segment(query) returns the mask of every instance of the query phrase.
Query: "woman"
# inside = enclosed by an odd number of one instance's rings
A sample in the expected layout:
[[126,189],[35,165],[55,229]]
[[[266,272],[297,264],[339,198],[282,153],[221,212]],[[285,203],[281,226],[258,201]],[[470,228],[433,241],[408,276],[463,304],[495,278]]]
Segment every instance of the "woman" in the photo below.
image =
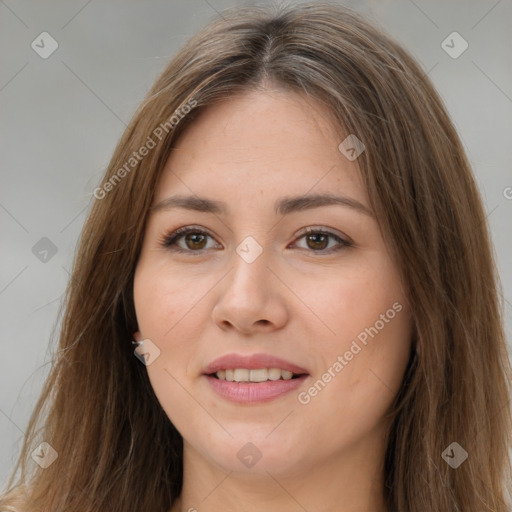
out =
[[[483,208],[463,147],[433,86],[413,59],[400,47],[353,12],[330,4],[308,4],[275,11],[253,8],[225,13],[189,42],[169,64],[139,108],[116,149],[84,227],[68,291],[58,356],[31,421],[20,460],[22,475],[0,502],[2,510],[161,511],[275,510],[413,512],[506,512],[511,482],[509,454],[511,439],[510,393],[511,371],[505,345],[497,280]],[[48,408],[41,434],[37,429],[44,407]]]

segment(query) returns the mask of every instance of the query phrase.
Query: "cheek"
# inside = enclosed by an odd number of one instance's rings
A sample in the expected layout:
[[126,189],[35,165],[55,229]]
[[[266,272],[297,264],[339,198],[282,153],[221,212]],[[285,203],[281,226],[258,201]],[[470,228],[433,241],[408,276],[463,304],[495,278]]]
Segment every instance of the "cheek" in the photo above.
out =
[[185,283],[174,275],[167,274],[164,268],[159,268],[155,265],[139,264],[136,270],[134,281],[134,299],[139,331],[142,338],[151,340],[159,349],[159,355],[147,368],[148,376],[155,394],[163,409],[179,431],[188,429],[196,422],[205,421],[200,409],[195,407],[187,390],[187,380],[193,376],[194,369],[189,363],[197,350],[194,340],[200,336],[195,330],[201,323],[195,321],[200,309],[198,302],[200,296],[199,289],[195,289],[192,282]]
[[137,266],[134,281],[134,302],[139,329],[142,336],[152,338],[166,344],[172,341],[174,332],[179,329],[182,320],[188,319],[189,315],[193,315],[195,306],[201,296],[201,289],[200,282],[195,279],[185,281],[175,272],[171,274],[168,269],[146,264]]
[[[343,272],[331,276],[329,280],[324,280],[320,288],[315,280],[308,281],[307,287],[302,290],[302,296],[307,297],[307,303],[329,329],[330,333],[325,330],[323,338],[325,342],[336,350],[343,348],[359,335],[364,339],[365,329],[370,328],[378,321],[377,329],[389,331],[389,326],[401,317],[406,316],[405,309],[405,301],[398,281],[392,268],[381,261],[380,264],[366,264],[364,268],[359,269],[352,267]],[[401,313],[396,312],[397,307],[402,309]],[[380,316],[384,315],[384,325]],[[399,304],[393,307],[395,303]]]
[[157,396],[165,401],[179,396],[182,389],[180,385],[197,376],[198,342],[201,338],[208,318],[207,301],[202,299],[209,287],[204,277],[185,277],[177,272],[163,266],[146,261],[138,266],[134,278],[134,298],[138,327],[142,338],[151,340],[160,350],[159,357],[147,368],[149,376]]
[[[411,327],[410,313],[404,308],[385,324],[377,323],[378,315],[371,315],[366,308],[363,316],[355,320],[347,314],[340,318],[337,324],[341,333],[347,325],[354,336],[342,334],[329,343],[325,337],[322,348],[318,347],[324,354],[322,367],[311,381],[310,386],[297,398],[304,409],[312,430],[323,430],[324,438],[343,440],[350,444],[381,425],[393,402],[402,382],[409,356]],[[380,315],[381,309],[377,308],[374,312]],[[329,421],[325,422],[327,416]]]
[[355,414],[360,414],[362,404],[374,404],[376,409],[380,407],[379,402],[387,403],[399,389],[409,356],[412,330],[412,318],[395,271],[387,261],[380,261],[379,264],[365,266],[370,271],[352,272],[342,275],[327,287],[322,294],[317,291],[312,300],[314,304],[313,308],[321,312],[322,319],[331,332],[315,340],[315,352],[321,355],[315,378],[321,380],[311,393],[321,395],[331,403],[338,403],[340,407],[351,408]]

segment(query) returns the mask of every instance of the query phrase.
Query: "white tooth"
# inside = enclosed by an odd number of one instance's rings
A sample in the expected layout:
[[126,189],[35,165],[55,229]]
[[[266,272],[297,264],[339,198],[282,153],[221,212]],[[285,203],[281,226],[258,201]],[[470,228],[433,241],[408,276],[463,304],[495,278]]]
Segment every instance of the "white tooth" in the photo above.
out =
[[287,380],[292,379],[293,375],[292,371],[283,370],[276,368],[270,368],[252,369],[252,370],[241,368],[220,370],[216,374],[219,379],[234,382],[256,382],[254,383],[264,382],[268,380],[275,381],[280,379]]
[[235,369],[233,375],[233,380],[239,382],[248,382],[249,380],[249,370],[247,369]]
[[278,380],[280,379],[281,375],[281,370],[278,368],[270,368],[268,371],[268,378],[273,381]]
[[250,381],[253,382],[263,382],[267,380],[268,378],[268,370],[266,369],[253,369],[251,370],[250,371]]

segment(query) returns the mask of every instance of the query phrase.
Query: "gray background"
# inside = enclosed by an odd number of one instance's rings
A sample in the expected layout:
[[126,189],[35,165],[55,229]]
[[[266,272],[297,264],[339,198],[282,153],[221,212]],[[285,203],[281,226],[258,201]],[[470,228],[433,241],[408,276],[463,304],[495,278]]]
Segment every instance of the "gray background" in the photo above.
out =
[[[0,141],[1,174],[0,203],[1,236],[0,307],[3,356],[0,363],[0,486],[8,477],[31,411],[50,367],[51,353],[50,335],[58,323],[60,301],[68,279],[75,246],[95,187],[127,122],[156,77],[180,46],[216,13],[227,7],[265,2],[209,0],[142,1],[76,0],[66,2],[0,0],[0,106],[2,114]],[[510,226],[512,206],[511,140],[512,130],[512,66],[507,54],[512,46],[511,34],[512,2],[504,0],[455,1],[390,0],[344,3],[372,17],[416,57],[440,92],[463,141],[485,201],[506,302],[506,324],[509,341],[512,321],[512,288]],[[43,60],[30,45],[44,30],[50,33],[60,46],[49,58]],[[455,30],[470,44],[467,50],[455,60],[447,54],[440,44]],[[50,246],[40,238],[48,238],[58,252],[36,253]]]

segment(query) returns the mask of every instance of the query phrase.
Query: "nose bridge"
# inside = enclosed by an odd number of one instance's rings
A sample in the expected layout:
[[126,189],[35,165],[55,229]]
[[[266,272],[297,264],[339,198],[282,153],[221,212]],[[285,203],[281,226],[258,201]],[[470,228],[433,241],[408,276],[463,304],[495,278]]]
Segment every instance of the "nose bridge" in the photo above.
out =
[[255,325],[272,324],[276,326],[281,325],[286,319],[286,308],[279,296],[279,291],[272,272],[271,250],[258,243],[254,237],[246,237],[235,249],[231,263],[231,269],[224,283],[220,288],[213,314],[216,322],[220,325],[230,324],[240,330],[249,332]]
[[253,236],[247,236],[236,246],[233,258],[233,269],[231,279],[231,285],[240,293],[250,292],[254,296],[263,291],[269,284],[269,276],[265,275],[270,273],[268,267],[270,263],[270,248],[264,248]]

